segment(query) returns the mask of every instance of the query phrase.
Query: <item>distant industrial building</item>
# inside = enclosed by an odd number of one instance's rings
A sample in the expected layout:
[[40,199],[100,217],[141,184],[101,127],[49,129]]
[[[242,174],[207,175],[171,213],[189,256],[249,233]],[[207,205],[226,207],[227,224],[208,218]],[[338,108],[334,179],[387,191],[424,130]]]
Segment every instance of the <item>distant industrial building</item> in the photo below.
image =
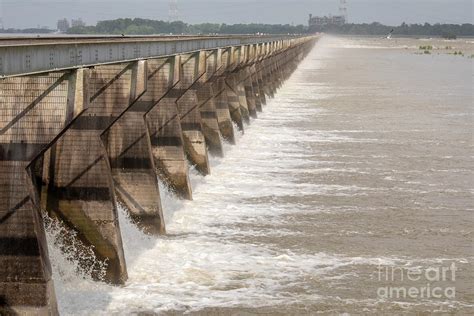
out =
[[70,27],[69,21],[65,18],[64,19],[58,20],[57,24],[57,28],[59,32],[64,33],[68,31]]
[[340,26],[345,24],[346,20],[345,16],[340,15],[336,16],[327,16],[319,17],[317,16],[313,17],[311,13],[309,16],[309,26],[310,28],[315,27],[323,27],[333,25]]
[[71,20],[71,23],[69,23],[68,19],[64,18],[65,19],[58,20],[57,25],[57,30],[62,33],[66,33],[71,27],[85,27],[86,25],[86,23],[80,18]]
[[347,23],[347,0],[339,0],[339,15],[319,16],[313,16],[311,13],[309,16],[308,27],[309,25],[309,30],[314,32],[327,29],[328,27],[335,26],[341,26]]

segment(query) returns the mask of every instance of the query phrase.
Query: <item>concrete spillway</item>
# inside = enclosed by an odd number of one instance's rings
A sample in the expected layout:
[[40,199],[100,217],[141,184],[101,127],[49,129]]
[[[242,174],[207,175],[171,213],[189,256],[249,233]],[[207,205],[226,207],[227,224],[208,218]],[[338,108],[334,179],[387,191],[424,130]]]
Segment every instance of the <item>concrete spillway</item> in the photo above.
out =
[[133,39],[112,38],[50,39],[32,40],[18,39],[0,40],[0,139],[0,313],[33,313],[56,314],[57,309],[43,223],[43,211],[75,232],[82,245],[92,248],[97,259],[106,262],[105,281],[121,285],[128,279],[117,212],[118,201],[127,207],[132,220],[146,233],[155,235],[166,234],[158,183],[158,178],[166,183],[179,198],[192,199],[192,190],[188,174],[188,164],[193,165],[203,176],[211,173],[207,155],[223,156],[223,140],[235,144],[235,133],[244,132],[245,126],[263,110],[267,99],[272,97],[312,47],[316,37],[247,37],[171,38],[161,39],[144,37]]

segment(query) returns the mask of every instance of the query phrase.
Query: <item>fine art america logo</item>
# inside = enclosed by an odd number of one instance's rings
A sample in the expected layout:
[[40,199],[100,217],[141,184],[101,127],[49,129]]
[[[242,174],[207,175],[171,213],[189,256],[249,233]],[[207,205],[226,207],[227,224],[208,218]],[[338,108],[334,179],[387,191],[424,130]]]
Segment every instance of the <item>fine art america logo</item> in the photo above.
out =
[[457,268],[454,262],[450,266],[432,267],[425,268],[417,267],[405,267],[383,266],[378,266],[378,281],[389,284],[388,286],[379,287],[377,290],[378,297],[382,299],[455,299],[456,289],[453,285],[456,279],[456,274]]

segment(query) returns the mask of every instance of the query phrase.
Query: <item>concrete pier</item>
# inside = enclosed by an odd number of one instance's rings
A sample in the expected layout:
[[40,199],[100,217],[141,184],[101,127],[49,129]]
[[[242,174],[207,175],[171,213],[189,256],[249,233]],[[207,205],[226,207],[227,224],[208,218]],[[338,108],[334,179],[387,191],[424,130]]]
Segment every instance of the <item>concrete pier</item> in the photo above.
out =
[[236,69],[238,68],[240,60],[240,47],[232,47],[227,50],[227,61],[228,65],[225,73],[224,86],[225,92],[229,106],[229,110],[232,121],[236,124],[241,132],[244,132],[244,121],[240,105],[239,93],[237,85],[237,76]]
[[140,98],[139,103],[148,104],[149,108],[145,115],[149,141],[151,145],[153,159],[157,173],[164,182],[180,197],[187,199],[192,199],[192,192],[189,177],[188,165],[185,154],[183,136],[176,100],[185,92],[174,89],[179,82],[181,69],[181,57],[177,56],[164,59],[152,60],[148,61],[149,69],[148,84],[146,93]]
[[126,206],[129,211],[131,219],[145,232],[153,235],[165,233],[165,225],[161,205],[157,174],[152,155],[150,140],[147,133],[146,123],[144,115],[148,110],[149,104],[137,101],[147,91],[148,75],[149,70],[153,71],[146,60],[134,63],[131,85],[130,106],[117,119],[111,126],[102,133],[101,137],[106,147],[110,162],[115,190],[118,200]]
[[92,250],[97,260],[105,263],[105,271],[93,268],[92,277],[114,284],[123,284],[128,277],[118,216],[120,204],[128,211],[131,221],[147,234],[158,235],[166,233],[158,181],[164,182],[179,198],[192,199],[192,190],[189,178],[189,164],[203,175],[211,173],[207,154],[224,155],[223,142],[235,143],[234,123],[240,132],[244,132],[245,124],[250,122],[289,77],[316,41],[316,37],[300,37],[231,36],[175,39],[158,38],[52,39],[35,39],[0,42],[0,301],[0,314],[58,314],[43,218],[47,214],[72,231],[82,246]]
[[210,174],[210,170],[208,158],[208,151],[206,141],[203,132],[203,128],[200,108],[202,104],[199,102],[197,92],[203,85],[203,78],[207,69],[205,69],[207,54],[205,50],[197,53],[189,54],[181,56],[181,67],[180,80],[174,91],[180,92],[183,91],[182,95],[178,98],[177,103],[186,155],[191,163],[201,174],[206,175]]
[[215,97],[217,119],[221,135],[224,140],[232,144],[235,144],[235,136],[230,109],[229,98],[227,92],[225,79],[231,67],[230,50],[228,49],[219,49],[217,53],[217,69],[214,77],[213,86]]
[[262,76],[261,75],[262,81],[262,83],[264,94],[270,98],[274,98],[274,88],[271,79],[272,75],[272,71],[273,65],[275,61],[275,57],[273,56],[271,51],[269,45],[267,45],[267,50],[265,54],[266,56],[262,61],[261,63],[262,67],[262,72],[261,70]]
[[40,207],[40,197],[39,190],[42,186],[41,179],[37,176],[42,170],[36,171],[31,168],[33,162],[46,150],[55,144],[59,135],[65,131],[70,125],[88,107],[87,88],[88,70],[81,69],[27,77],[8,78],[0,81],[0,228],[0,314],[8,313],[57,314],[57,308],[45,235]]
[[246,102],[248,111],[251,118],[257,118],[257,104],[258,102],[256,96],[255,88],[253,84],[252,71],[252,66],[247,66],[241,71],[243,72],[242,77],[243,75],[242,83],[244,87]]
[[217,111],[217,100],[215,91],[217,90],[216,82],[218,74],[218,63],[219,51],[217,50],[202,53],[206,56],[201,61],[200,68],[204,68],[205,72],[199,81],[200,85],[196,92],[200,111],[201,119],[202,132],[205,138],[208,149],[210,153],[216,156],[223,157],[224,153],[223,150],[222,137],[219,126]]
[[[136,191],[131,177],[127,176],[128,171],[123,164],[126,160],[118,158],[124,147],[124,139],[117,137],[125,132],[121,126],[125,120],[120,119],[123,113],[144,90],[144,62],[133,62],[124,64],[101,66],[91,68],[88,82],[90,101],[89,107],[70,127],[53,147],[48,155],[49,161],[45,160],[45,164],[50,170],[50,176],[44,189],[47,190],[45,208],[51,216],[59,218],[78,234],[78,238],[87,246],[91,246],[98,260],[107,262],[105,280],[115,284],[123,284],[127,278],[126,268],[118,219],[117,198],[131,211],[132,217],[136,219],[143,207],[139,207],[140,191]],[[117,121],[117,126],[111,127]],[[99,278],[99,271],[95,277]]]
[[[246,69],[244,68],[240,70],[239,69],[236,80],[236,85],[235,90],[237,91],[240,108],[240,112],[244,122],[247,124],[250,124],[250,109],[248,104],[247,93],[245,86],[246,82]],[[251,93],[249,93],[249,97],[251,98]]]
[[255,107],[256,112],[262,112],[262,106],[260,92],[256,67],[261,57],[260,45],[251,45],[251,53],[249,57],[248,71],[249,79],[251,84],[253,100]]
[[244,132],[244,119],[241,108],[240,103],[240,92],[238,88],[237,80],[234,74],[229,74],[225,80],[225,91],[226,95],[229,105],[229,110],[232,120],[237,124],[238,128],[241,132]]
[[266,49],[265,45],[263,44],[258,46],[259,51],[257,59],[254,66],[255,66],[255,75],[256,85],[258,88],[258,92],[260,104],[260,110],[263,110],[263,106],[266,105],[266,99],[264,87],[263,74],[262,75],[263,69],[263,63],[264,61],[267,57],[265,49]]

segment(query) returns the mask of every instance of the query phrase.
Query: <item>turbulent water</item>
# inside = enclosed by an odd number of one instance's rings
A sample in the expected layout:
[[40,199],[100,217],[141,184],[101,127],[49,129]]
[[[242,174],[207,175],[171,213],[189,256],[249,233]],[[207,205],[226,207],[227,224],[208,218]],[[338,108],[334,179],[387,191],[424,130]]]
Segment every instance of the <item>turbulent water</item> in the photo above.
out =
[[[462,39],[455,42],[324,37],[259,116],[238,139],[238,146],[226,146],[226,158],[211,159],[212,175],[204,178],[193,173],[194,201],[178,201],[162,189],[169,236],[160,238],[151,238],[144,235],[129,222],[122,208],[120,220],[130,280],[122,287],[114,287],[92,281],[75,273],[74,265],[66,261],[54,245],[50,250],[53,259],[55,283],[61,313],[65,315],[156,314],[267,314],[366,313],[458,312],[464,314],[474,313],[473,216],[473,64],[469,55],[474,43]],[[424,296],[392,295],[392,287],[424,291]],[[419,54],[419,45],[435,45],[431,54]],[[464,56],[448,54],[463,49]]]

